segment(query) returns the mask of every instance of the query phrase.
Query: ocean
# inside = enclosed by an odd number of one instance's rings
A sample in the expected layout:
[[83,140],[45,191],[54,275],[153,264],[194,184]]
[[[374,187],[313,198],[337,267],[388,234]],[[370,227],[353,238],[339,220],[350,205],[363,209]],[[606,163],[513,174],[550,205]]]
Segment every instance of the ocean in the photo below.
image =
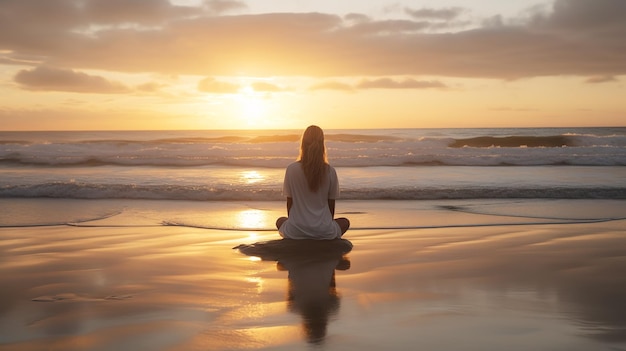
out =
[[[301,130],[229,131],[114,131],[24,132],[0,132],[0,227],[19,227],[102,223],[107,217],[106,225],[137,226],[171,224],[212,228],[273,230],[275,217],[285,214],[282,187],[285,167],[297,157]],[[329,161],[337,170],[340,183],[339,215],[355,219],[353,228],[385,228],[430,226],[423,215],[416,216],[416,206],[426,206],[429,210],[442,209],[458,211],[460,203],[466,211],[494,214],[498,206],[512,207],[511,211],[497,211],[499,215],[519,216],[519,200],[541,200],[588,199],[614,201],[626,199],[626,128],[542,128],[538,129],[439,129],[325,130]],[[592,209],[572,211],[566,216],[577,220],[622,218],[624,213],[593,213]],[[353,202],[349,206],[340,202],[349,200],[377,202],[377,209],[394,209],[395,218],[382,218]],[[563,214],[550,215],[551,209],[526,203],[525,208],[536,207],[527,217],[546,220],[563,219]],[[400,200],[432,200],[420,205],[405,205]],[[232,218],[234,212],[242,217]],[[450,223],[432,223],[438,226]]]
[[[608,199],[626,199],[626,127],[613,128],[455,129],[427,129],[325,130],[329,162],[338,170],[342,200],[407,200],[507,198]],[[0,132],[0,198],[143,199],[219,201],[224,200],[281,200],[284,168],[297,157],[301,130],[225,130],[221,131],[79,131],[57,132]]]

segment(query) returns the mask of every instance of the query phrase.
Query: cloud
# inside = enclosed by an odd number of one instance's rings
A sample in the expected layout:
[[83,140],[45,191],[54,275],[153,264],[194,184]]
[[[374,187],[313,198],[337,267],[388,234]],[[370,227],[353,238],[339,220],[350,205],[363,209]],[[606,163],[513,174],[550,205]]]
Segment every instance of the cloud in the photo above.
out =
[[[241,92],[242,85],[225,81],[221,81],[211,77],[206,77],[198,83],[198,90],[205,93],[226,94],[235,94]],[[271,83],[260,81],[251,83],[250,85],[255,92],[281,92],[286,91],[286,89]]]
[[205,0],[204,2],[205,6],[211,13],[220,14],[227,12],[241,10],[247,8],[247,6],[244,2],[231,0]]
[[413,79],[398,80],[394,80],[389,78],[379,78],[381,79],[369,80],[363,80],[355,86],[358,89],[416,89],[439,88],[446,88],[446,85],[438,81],[420,81]]
[[112,94],[127,93],[132,90],[119,82],[110,81],[102,77],[66,69],[61,69],[44,66],[40,66],[30,70],[21,70],[15,76],[13,80],[23,88],[28,90],[49,91],[61,91],[83,93],[95,93]]
[[397,80],[390,78],[379,78],[377,79],[363,79],[358,83],[353,85],[335,81],[328,81],[317,84],[310,87],[310,90],[335,90],[353,92],[358,90],[375,89],[420,89],[437,88],[442,89],[448,87],[440,81],[421,81],[409,78],[401,80]]
[[139,24],[154,25],[160,24],[165,20],[193,15],[196,9],[190,7],[176,6],[172,5],[168,0],[90,0],[82,2],[83,6],[74,11],[82,12],[84,17],[92,23],[101,24],[135,23]]
[[233,94],[238,93],[241,87],[237,84],[232,83],[223,81],[219,81],[211,77],[207,77],[199,82],[197,87],[199,91],[208,93],[223,94]]
[[328,82],[324,82],[316,84],[310,87],[309,89],[314,91],[317,90],[331,90],[346,91],[350,92],[355,90],[353,86],[345,83],[334,81],[326,81]]
[[586,80],[586,84],[587,83],[595,84],[600,83],[614,82],[618,81],[614,76],[606,75],[600,75],[602,76],[596,76],[590,77]]
[[381,21],[371,21],[363,22],[363,21],[356,23],[349,28],[360,36],[367,35],[375,35],[379,34],[388,35],[394,33],[403,33],[418,32],[431,27],[431,23],[423,21],[419,22],[407,20],[385,20]]
[[586,30],[604,30],[612,28],[619,28],[623,29],[625,25],[624,17],[626,13],[626,2],[621,0],[556,0],[553,5],[553,12],[543,15],[539,14],[535,16],[533,25],[543,25],[547,27],[575,30],[577,32],[582,32]]
[[149,93],[158,91],[162,88],[166,86],[166,85],[159,83],[153,82],[150,82],[142,84],[136,86],[136,90],[140,92],[149,92]]
[[372,19],[368,16],[363,14],[355,13],[349,13],[343,17],[346,21],[351,22],[359,23],[360,22],[370,22]]
[[444,20],[450,20],[454,19],[466,11],[465,9],[458,7],[454,7],[450,8],[438,9],[428,8],[424,8],[415,10],[410,8],[406,8],[405,12],[414,18],[426,18]]
[[255,82],[251,84],[251,85],[254,90],[258,92],[280,92],[286,90],[274,84],[266,82]]
[[16,57],[0,56],[0,64],[5,65],[35,65],[38,63],[36,62],[30,62]]
[[[255,76],[289,76],[342,77],[421,75],[509,79],[555,75],[614,76],[626,74],[626,20],[626,0],[556,0],[548,12],[535,12],[530,16],[510,19],[496,17],[470,29],[450,31],[450,21],[457,21],[463,12],[460,8],[408,9],[411,19],[376,20],[363,15],[351,14],[345,17],[321,13],[277,13],[219,16],[216,12],[243,8],[243,2],[209,1],[203,6],[175,6],[164,0],[107,1],[103,0],[2,0],[0,4],[0,51],[11,53],[3,55],[7,62],[21,55],[31,55],[51,66],[131,72],[151,72],[164,74],[212,76],[242,75]],[[92,11],[96,5],[106,8],[100,14]]]
[[[0,5],[0,17],[6,24],[20,29],[31,28],[34,35],[47,34],[41,32],[52,30],[52,34],[60,34],[65,30],[81,30],[93,25],[126,25],[130,23],[146,25],[161,25],[170,21],[207,15],[213,15],[235,10],[243,9],[247,7],[244,2],[233,0],[205,0],[201,6],[182,6],[174,5],[168,0],[48,0],[44,1],[36,0],[1,0]],[[25,18],[28,23],[23,23]]]

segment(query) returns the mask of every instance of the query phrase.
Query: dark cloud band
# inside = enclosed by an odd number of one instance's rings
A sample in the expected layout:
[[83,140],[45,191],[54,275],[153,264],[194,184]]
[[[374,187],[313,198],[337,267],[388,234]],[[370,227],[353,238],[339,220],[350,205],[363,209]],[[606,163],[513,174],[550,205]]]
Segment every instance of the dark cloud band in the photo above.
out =
[[442,26],[441,20],[455,20],[464,14],[462,9],[407,9],[410,19],[376,21],[353,13],[345,18],[334,15],[317,13],[284,13],[249,15],[217,15],[221,11],[245,8],[243,3],[234,1],[208,1],[197,7],[175,6],[164,0],[106,1],[102,0],[64,1],[5,0],[0,3],[0,50],[8,53],[2,61],[9,62],[20,55],[35,55],[48,65],[81,69],[99,69],[126,72],[153,72],[167,74],[189,74],[209,76],[225,76],[241,73],[257,76],[398,76],[423,75],[511,79],[539,76],[572,75],[613,77],[626,74],[626,0],[556,0],[551,12],[535,14],[525,19],[488,21],[480,27],[443,33],[431,30]]

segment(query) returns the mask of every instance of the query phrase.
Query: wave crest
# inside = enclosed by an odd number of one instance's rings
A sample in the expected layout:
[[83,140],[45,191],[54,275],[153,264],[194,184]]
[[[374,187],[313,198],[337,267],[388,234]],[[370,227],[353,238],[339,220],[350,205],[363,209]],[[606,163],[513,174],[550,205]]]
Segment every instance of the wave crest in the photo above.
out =
[[[42,184],[6,186],[0,187],[0,198],[63,198],[86,199],[135,199],[168,200],[223,201],[241,201],[284,200],[281,190],[276,187],[223,187],[192,185],[93,184],[74,182],[51,182]],[[626,187],[556,187],[552,186],[522,187],[508,187],[490,186],[468,187],[420,188],[413,186],[409,187],[375,188],[342,188],[341,200],[429,200],[454,199],[535,198],[580,199],[626,199]]]
[[574,138],[562,135],[557,135],[553,136],[518,136],[498,137],[486,136],[463,139],[458,139],[448,145],[453,148],[466,147],[476,147],[480,148],[491,147],[510,147],[514,148],[521,147],[568,147],[577,146]]

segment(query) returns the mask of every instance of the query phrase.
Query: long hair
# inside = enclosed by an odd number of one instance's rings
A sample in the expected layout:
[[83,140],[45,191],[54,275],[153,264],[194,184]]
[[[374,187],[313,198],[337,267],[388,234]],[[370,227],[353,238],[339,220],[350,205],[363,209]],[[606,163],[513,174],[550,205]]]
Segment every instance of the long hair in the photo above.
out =
[[298,160],[301,164],[308,183],[309,188],[312,192],[316,192],[326,177],[328,162],[326,154],[326,150],[324,140],[324,134],[321,128],[312,124],[305,131],[302,136]]

